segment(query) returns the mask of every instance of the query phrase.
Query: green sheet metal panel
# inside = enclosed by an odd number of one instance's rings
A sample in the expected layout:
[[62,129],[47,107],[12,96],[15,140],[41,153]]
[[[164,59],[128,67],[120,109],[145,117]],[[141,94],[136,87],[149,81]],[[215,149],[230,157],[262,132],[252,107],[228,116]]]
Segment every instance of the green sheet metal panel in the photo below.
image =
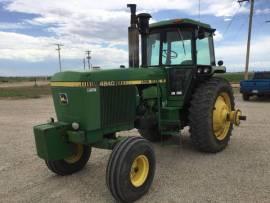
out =
[[[79,123],[81,129],[88,131],[99,129],[101,125],[100,124],[100,88],[72,87],[53,87],[52,90],[54,103],[57,116],[58,120],[69,123],[75,122]],[[65,103],[61,102],[61,94],[65,94],[67,98],[67,102]]]
[[58,123],[51,123],[39,125],[34,127],[34,133],[37,152],[38,156],[43,159],[48,160],[59,160],[63,159],[72,155],[72,150],[70,145],[67,141],[66,136],[66,132],[70,127],[71,126],[64,123],[60,123],[56,122]]

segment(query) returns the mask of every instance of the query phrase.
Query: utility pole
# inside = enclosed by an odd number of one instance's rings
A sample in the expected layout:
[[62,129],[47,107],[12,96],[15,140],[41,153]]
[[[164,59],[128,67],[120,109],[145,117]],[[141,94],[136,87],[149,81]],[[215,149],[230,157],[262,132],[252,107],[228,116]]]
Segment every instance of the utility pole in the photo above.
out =
[[61,59],[61,55],[60,50],[61,52],[61,47],[65,45],[61,44],[57,43],[59,44],[55,44],[57,47],[57,49],[56,49],[58,52],[59,65],[60,73],[62,70]]
[[88,67],[90,71],[90,62],[91,58],[90,54],[91,56],[91,51],[89,50],[86,51],[87,56],[87,58],[86,56],[88,63]]
[[85,58],[83,58],[83,62],[84,70],[86,69],[86,65]]
[[250,50],[250,43],[251,39],[252,23],[253,17],[254,5],[254,1],[256,0],[238,0],[239,4],[240,3],[247,1],[250,2],[250,9],[249,20],[248,37],[247,44],[246,61],[244,77],[245,80],[248,80],[248,72],[249,66]]

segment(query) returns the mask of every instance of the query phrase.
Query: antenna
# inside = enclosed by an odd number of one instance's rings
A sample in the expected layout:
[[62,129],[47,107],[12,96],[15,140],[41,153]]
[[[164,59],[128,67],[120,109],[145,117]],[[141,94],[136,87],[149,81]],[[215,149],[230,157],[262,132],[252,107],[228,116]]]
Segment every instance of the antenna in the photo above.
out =
[[59,65],[60,73],[62,70],[61,59],[61,55],[60,50],[61,52],[61,47],[65,46],[62,44],[56,43],[58,44],[54,44],[57,46],[57,49],[56,49],[58,52]]
[[200,22],[200,16],[201,4],[200,0],[198,0],[198,16]]

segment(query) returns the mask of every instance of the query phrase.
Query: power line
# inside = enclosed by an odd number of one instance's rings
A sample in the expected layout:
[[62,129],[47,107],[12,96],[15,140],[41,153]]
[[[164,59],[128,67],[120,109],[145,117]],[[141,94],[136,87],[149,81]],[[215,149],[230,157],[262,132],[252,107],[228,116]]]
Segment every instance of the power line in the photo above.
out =
[[62,47],[65,45],[61,44],[58,43],[54,45],[58,46],[57,47],[57,49],[56,49],[58,52],[59,65],[60,73],[62,70],[61,57],[61,52],[60,54],[61,48]]
[[222,35],[225,35],[229,29],[235,19],[236,14],[238,13],[242,5],[240,3],[240,5],[236,11],[233,15],[229,23],[225,29],[223,33],[225,33]]

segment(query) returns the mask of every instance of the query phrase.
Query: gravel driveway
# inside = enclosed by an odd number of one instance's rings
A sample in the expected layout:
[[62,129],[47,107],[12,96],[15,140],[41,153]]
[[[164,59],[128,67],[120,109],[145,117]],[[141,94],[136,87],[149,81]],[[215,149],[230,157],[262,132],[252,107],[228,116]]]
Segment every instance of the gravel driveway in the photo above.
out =
[[[139,202],[266,202],[270,202],[270,100],[243,102],[240,95],[236,95],[236,103],[249,118],[241,127],[235,129],[229,145],[223,152],[216,154],[206,154],[195,151],[192,147],[188,135],[184,135],[181,139],[175,139],[169,144],[154,144],[157,160],[157,171],[151,189]],[[0,100],[0,202],[114,202],[105,184],[105,171],[110,152],[106,150],[94,149],[89,162],[81,172],[65,177],[56,176],[47,169],[44,162],[36,156],[32,126],[37,124],[44,123],[50,116],[55,116],[51,97],[46,97],[39,99],[15,100]],[[137,135],[136,130],[120,133]]]

